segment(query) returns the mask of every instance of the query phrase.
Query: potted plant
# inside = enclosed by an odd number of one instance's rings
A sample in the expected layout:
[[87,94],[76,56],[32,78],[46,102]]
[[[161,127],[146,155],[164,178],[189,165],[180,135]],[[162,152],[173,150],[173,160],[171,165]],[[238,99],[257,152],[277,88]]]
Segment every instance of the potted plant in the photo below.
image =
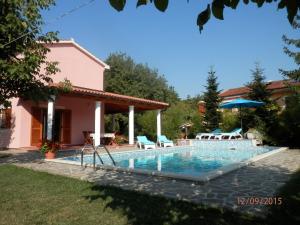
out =
[[48,141],[45,141],[42,145],[40,149],[41,153],[44,154],[46,159],[54,159],[59,148],[59,144],[53,141],[52,141],[46,140]]

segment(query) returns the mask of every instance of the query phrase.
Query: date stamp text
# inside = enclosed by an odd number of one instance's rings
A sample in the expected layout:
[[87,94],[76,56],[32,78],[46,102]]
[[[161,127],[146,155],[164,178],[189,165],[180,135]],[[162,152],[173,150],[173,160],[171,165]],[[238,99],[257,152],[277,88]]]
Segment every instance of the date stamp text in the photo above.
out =
[[237,204],[240,205],[281,205],[283,201],[282,198],[283,197],[237,197]]

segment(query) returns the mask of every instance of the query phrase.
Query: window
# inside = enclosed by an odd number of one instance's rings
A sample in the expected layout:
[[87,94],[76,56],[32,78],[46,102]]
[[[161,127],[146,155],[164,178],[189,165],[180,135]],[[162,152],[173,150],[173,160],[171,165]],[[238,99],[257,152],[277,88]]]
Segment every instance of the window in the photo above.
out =
[[3,129],[8,128],[12,127],[11,126],[11,108],[3,109],[0,108],[0,129],[3,128]]

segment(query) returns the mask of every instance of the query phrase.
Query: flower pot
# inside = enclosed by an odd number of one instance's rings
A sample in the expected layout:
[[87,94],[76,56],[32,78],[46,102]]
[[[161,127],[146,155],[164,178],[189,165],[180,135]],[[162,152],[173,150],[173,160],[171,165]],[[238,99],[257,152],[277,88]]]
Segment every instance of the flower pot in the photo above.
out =
[[48,159],[54,159],[56,155],[56,153],[54,152],[46,152],[45,154],[45,158]]

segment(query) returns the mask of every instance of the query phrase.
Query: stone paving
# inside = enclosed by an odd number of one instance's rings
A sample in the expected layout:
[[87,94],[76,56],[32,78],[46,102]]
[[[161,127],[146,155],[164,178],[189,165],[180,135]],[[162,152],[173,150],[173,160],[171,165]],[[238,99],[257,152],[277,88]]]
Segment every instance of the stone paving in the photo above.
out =
[[40,154],[36,152],[26,153],[18,153],[12,152],[13,156],[6,158],[0,158],[0,163],[12,163],[24,167],[33,169],[39,171],[44,171],[49,173],[72,177],[93,182],[99,185],[107,185],[116,186],[124,189],[140,191],[146,192],[153,195],[161,195],[172,198],[180,199],[213,206],[227,207],[234,210],[252,213],[263,216],[267,206],[263,204],[248,204],[244,205],[238,204],[238,198],[249,198],[253,197],[260,198],[265,198],[274,196],[277,189],[285,183],[290,177],[290,175],[298,169],[300,165],[300,150],[286,150],[255,162],[245,167],[219,177],[204,184],[193,183],[193,182],[160,177],[123,172],[104,170],[99,170],[95,171],[91,168],[83,168],[79,166],[52,162],[46,162],[41,159]]

